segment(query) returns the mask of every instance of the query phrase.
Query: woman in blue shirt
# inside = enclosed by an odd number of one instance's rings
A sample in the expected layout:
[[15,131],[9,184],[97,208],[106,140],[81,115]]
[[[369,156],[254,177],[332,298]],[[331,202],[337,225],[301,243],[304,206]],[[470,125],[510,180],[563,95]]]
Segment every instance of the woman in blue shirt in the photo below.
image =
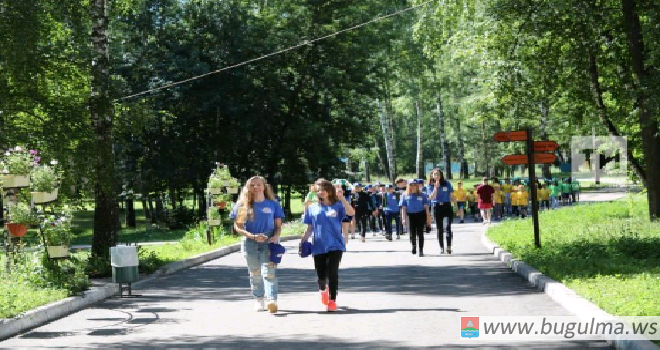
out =
[[270,261],[270,254],[269,243],[278,243],[281,229],[281,221],[284,216],[281,206],[275,199],[272,189],[263,177],[256,176],[249,179],[243,189],[239,199],[230,216],[235,222],[234,227],[237,232],[244,236],[241,245],[241,249],[246,259],[248,267],[252,292],[257,301],[255,309],[259,311],[266,311],[264,295],[266,295],[268,302],[267,308],[269,312],[274,313],[278,311],[277,300],[278,285],[276,275],[276,264]]
[[[431,206],[435,220],[436,225],[437,237],[441,250],[441,254],[444,254],[445,250],[443,235],[443,227],[444,225],[445,236],[447,247],[447,253],[451,255],[451,245],[453,236],[451,229],[451,224],[453,220],[453,212],[451,204],[455,199],[453,196],[453,188],[449,181],[444,178],[443,172],[438,169],[434,169],[430,175],[429,183],[426,189],[431,202]],[[446,225],[443,223],[446,218]]]
[[412,246],[412,254],[416,254],[416,241],[419,237],[419,256],[423,257],[424,233],[425,224],[430,225],[429,205],[427,195],[421,192],[421,188],[423,185],[423,180],[412,180],[409,184],[406,193],[402,196],[399,204],[402,209],[402,221],[405,226],[405,217],[408,216],[410,239]]
[[342,220],[346,215],[350,216],[355,215],[355,211],[343,195],[343,191],[337,189],[329,181],[321,179],[316,181],[318,198],[318,203],[312,204],[305,213],[304,223],[308,225],[306,231],[301,240],[301,244],[305,242],[313,235],[313,247],[312,252],[318,279],[318,286],[322,302],[326,307],[326,311],[337,311],[336,300],[338,285],[338,271],[343,252],[346,251],[347,232],[342,236]]

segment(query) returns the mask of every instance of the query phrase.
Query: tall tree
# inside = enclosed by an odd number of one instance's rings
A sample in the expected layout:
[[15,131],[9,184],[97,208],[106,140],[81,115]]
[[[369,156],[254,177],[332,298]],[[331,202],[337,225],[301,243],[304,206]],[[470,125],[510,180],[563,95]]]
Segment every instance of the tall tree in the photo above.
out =
[[104,259],[109,258],[109,248],[116,245],[119,228],[119,211],[115,187],[115,177],[112,130],[114,113],[110,87],[109,44],[109,0],[92,0],[91,5],[92,28],[91,39],[93,47],[91,93],[89,104],[95,138],[94,181],[95,199],[94,222],[94,232],[92,244],[92,255]]

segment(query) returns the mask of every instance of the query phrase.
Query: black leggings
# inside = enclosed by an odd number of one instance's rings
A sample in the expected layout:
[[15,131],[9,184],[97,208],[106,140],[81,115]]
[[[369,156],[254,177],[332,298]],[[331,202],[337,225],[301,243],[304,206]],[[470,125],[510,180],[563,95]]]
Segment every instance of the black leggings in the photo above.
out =
[[338,272],[339,266],[342,256],[343,251],[331,251],[327,253],[314,256],[315,269],[317,273],[319,290],[325,290],[326,286],[326,279],[329,288],[330,300],[336,300],[336,298],[338,287]]
[[443,226],[444,220],[446,217],[447,222],[444,228],[447,245],[448,248],[451,247],[452,239],[453,237],[451,229],[451,225],[453,218],[453,212],[450,202],[442,205],[435,205],[433,213],[435,218],[436,224],[437,237],[441,248],[444,248],[444,244],[442,235],[443,231]]
[[357,225],[356,230],[359,230],[362,237],[366,236],[367,223],[369,215],[370,214],[366,211],[358,211],[355,216],[356,224]]
[[426,226],[426,212],[422,212],[418,213],[408,213],[410,233],[410,240],[413,247],[416,247],[416,242],[418,236],[419,239],[419,248],[421,252],[423,250],[424,242],[424,230]]

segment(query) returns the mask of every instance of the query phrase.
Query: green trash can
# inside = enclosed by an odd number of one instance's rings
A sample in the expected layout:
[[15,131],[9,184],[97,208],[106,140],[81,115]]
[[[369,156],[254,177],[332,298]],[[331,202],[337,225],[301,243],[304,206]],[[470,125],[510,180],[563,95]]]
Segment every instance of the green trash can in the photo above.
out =
[[131,284],[139,280],[137,246],[117,246],[110,249],[112,272],[112,281],[119,284],[120,292],[120,296],[123,296],[123,290],[124,292],[123,284],[128,284],[128,295],[132,297],[132,291]]

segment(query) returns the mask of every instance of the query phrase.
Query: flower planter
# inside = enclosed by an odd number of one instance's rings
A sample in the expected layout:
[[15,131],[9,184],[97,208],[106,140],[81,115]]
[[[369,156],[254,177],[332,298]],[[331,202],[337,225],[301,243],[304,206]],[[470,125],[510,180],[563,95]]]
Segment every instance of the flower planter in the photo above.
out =
[[223,180],[223,185],[224,187],[228,187],[230,186],[232,181],[230,180]]
[[57,187],[54,191],[50,192],[31,192],[32,198],[35,204],[46,203],[51,202],[56,200],[58,196],[58,189]]
[[222,192],[222,188],[209,188],[209,193],[212,194],[221,194]]
[[50,258],[64,258],[69,256],[69,247],[67,246],[46,246],[47,253]]
[[222,209],[226,209],[227,205],[227,202],[225,201],[219,201],[221,202],[216,202],[214,203],[217,208]]
[[207,221],[209,226],[220,226],[222,224],[222,220],[209,220]]
[[227,187],[227,193],[230,194],[237,194],[238,192],[238,187]]
[[29,175],[17,175],[9,174],[0,176],[0,179],[2,179],[2,187],[7,188],[14,188],[29,187]]
[[7,223],[6,226],[9,232],[12,237],[24,237],[27,232],[27,224],[19,223]]

